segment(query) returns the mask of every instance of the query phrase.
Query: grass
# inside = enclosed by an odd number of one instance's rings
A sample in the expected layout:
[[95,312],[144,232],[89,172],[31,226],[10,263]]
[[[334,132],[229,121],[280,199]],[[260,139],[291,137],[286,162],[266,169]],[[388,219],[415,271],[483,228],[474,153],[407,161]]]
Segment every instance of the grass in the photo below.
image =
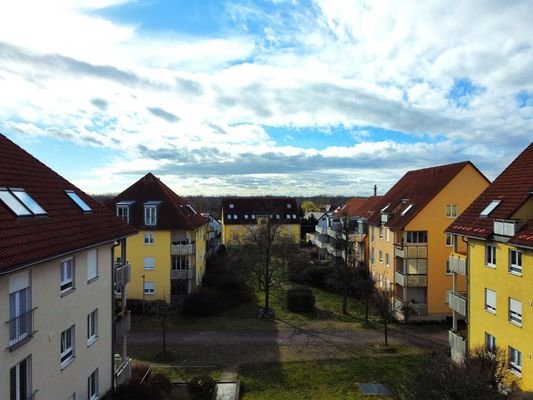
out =
[[[337,400],[358,399],[364,398],[358,390],[357,383],[385,383],[394,391],[399,392],[404,384],[406,371],[411,369],[423,360],[424,356],[420,355],[384,355],[343,359],[243,365],[240,369],[239,376],[244,387],[244,400],[288,400],[333,399]],[[372,399],[384,399],[389,397],[373,396]]]
[[218,366],[187,367],[179,366],[164,366],[152,365],[151,368],[152,374],[162,374],[166,376],[173,382],[186,382],[190,381],[194,377],[204,375],[208,375],[216,380],[220,380],[221,370]]

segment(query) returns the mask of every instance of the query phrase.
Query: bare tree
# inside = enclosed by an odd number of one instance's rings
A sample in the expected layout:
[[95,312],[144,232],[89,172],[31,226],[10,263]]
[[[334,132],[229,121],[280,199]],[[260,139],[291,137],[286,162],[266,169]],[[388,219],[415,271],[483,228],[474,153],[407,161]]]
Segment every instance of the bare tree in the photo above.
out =
[[392,292],[388,289],[376,289],[373,293],[371,301],[374,308],[377,313],[381,319],[384,326],[384,337],[385,345],[388,346],[388,325],[393,321],[394,317],[394,301],[392,296]]

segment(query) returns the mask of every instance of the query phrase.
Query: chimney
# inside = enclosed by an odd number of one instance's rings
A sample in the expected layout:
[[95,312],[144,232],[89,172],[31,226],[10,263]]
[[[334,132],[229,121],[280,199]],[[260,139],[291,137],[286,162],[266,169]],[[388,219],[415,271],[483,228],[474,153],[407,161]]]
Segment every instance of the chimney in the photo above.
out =
[[374,188],[374,196],[377,196],[377,186],[375,183]]

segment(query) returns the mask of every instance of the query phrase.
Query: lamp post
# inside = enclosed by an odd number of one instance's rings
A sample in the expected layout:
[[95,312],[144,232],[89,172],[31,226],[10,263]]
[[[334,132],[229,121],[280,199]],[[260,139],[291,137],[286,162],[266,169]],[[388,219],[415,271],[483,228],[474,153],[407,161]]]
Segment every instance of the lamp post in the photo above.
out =
[[143,273],[142,278],[143,285],[142,290],[142,313],[144,316],[145,310],[145,276]]

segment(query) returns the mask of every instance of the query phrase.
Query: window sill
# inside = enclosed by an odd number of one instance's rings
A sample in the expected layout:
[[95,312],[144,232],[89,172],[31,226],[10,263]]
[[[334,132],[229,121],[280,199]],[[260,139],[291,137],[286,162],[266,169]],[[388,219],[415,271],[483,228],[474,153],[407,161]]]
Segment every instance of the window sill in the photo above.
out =
[[496,269],[496,265],[494,264],[485,264],[486,267],[492,269]]
[[90,278],[87,282],[87,284],[90,284],[97,280],[98,280],[98,278],[100,277],[96,276],[92,278]]
[[520,378],[522,377],[522,373],[512,368],[509,368],[510,372],[516,376]]
[[509,271],[509,274],[512,275],[519,277],[522,277],[523,276],[522,272]]
[[62,290],[60,296],[63,297],[67,296],[75,291],[75,288],[73,287],[68,289],[67,289],[63,291]]
[[74,361],[76,357],[74,356],[72,356],[72,357],[66,360],[60,364],[60,370],[64,370],[65,369]]
[[485,311],[493,315],[496,315],[496,310],[493,310],[485,308]]
[[98,338],[98,336],[94,336],[90,338],[87,341],[87,348],[91,347],[97,340]]
[[514,322],[516,321],[509,320],[508,322],[513,325],[519,328],[522,328],[522,323]]

